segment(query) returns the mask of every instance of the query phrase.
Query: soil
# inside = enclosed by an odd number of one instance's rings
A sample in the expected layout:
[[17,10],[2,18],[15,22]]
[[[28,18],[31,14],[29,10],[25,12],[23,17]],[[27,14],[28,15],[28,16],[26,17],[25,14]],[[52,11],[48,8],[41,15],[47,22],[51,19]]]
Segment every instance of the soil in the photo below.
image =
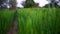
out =
[[17,24],[17,17],[15,15],[15,18],[11,27],[10,26],[10,30],[6,33],[9,34],[17,34],[18,33]]

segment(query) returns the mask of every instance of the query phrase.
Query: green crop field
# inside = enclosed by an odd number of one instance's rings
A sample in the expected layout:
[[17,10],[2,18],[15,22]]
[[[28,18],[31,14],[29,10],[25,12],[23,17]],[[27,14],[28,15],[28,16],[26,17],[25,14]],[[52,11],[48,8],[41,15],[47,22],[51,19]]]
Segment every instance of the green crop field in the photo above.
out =
[[[60,34],[60,8],[27,8],[23,9],[19,9],[17,10],[18,22],[17,20],[18,26],[18,33],[16,34]],[[5,34],[9,31],[10,27],[14,24],[13,23],[15,12],[10,10],[4,9],[0,9],[0,34]]]
[[1,11],[0,9],[0,34],[5,34],[9,31],[10,27],[12,24],[13,23],[14,11],[10,11],[6,9],[2,9]]
[[60,9],[58,8],[30,8],[32,9],[28,8],[26,9],[19,9],[18,12],[18,34],[60,34]]

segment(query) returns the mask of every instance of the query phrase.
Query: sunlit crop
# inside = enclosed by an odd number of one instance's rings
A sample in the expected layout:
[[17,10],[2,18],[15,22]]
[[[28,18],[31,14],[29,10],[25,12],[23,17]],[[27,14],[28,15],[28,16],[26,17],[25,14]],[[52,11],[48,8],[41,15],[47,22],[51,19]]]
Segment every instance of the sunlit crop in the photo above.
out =
[[15,11],[11,11],[3,9],[4,10],[0,10],[0,34],[6,34],[9,30],[13,22],[14,12]]
[[18,34],[59,34],[60,30],[59,26],[60,27],[59,23],[60,25],[60,10],[55,8],[36,8],[38,9],[34,8],[31,9],[29,8],[25,9],[19,9],[18,12]]

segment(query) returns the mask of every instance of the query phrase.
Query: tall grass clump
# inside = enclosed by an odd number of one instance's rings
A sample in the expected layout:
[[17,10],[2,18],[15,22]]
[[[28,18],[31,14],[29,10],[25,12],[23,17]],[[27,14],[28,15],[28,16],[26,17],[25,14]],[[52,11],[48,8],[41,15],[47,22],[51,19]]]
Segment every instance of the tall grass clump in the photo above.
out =
[[56,30],[57,34],[60,34],[60,9],[55,9],[57,10],[56,13]]
[[4,10],[0,10],[0,34],[5,34],[9,31],[10,27],[12,24],[13,23],[14,11],[11,11],[3,9]]
[[59,26],[60,23],[60,10],[55,8],[36,8],[38,9],[34,8],[31,9],[29,8],[25,9],[19,9],[18,12],[18,34],[59,34],[60,32],[60,27],[59,29],[60,25]]

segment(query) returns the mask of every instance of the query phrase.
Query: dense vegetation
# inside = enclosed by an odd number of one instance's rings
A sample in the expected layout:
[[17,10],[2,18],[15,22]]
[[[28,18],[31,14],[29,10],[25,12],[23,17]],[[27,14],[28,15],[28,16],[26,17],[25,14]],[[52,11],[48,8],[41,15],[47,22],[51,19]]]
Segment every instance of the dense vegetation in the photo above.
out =
[[[60,34],[60,9],[58,8],[26,8],[24,9],[18,9],[17,13],[18,17],[18,23],[17,21],[18,25],[18,34]],[[5,9],[0,9],[0,34],[6,34],[9,30],[13,22],[14,17],[15,13],[14,11],[10,11],[6,9],[4,10]]]
[[4,9],[0,9],[0,34],[6,34],[9,30],[13,22],[14,12],[15,11],[11,11]]
[[60,9],[52,8],[36,8],[38,9],[34,8],[31,9],[29,8],[25,9],[19,9],[18,12],[18,34],[59,34],[60,32],[60,27],[59,29],[60,25],[59,26],[60,23]]
[[34,7],[35,4],[34,0],[26,0],[25,3],[24,8],[30,8]]

